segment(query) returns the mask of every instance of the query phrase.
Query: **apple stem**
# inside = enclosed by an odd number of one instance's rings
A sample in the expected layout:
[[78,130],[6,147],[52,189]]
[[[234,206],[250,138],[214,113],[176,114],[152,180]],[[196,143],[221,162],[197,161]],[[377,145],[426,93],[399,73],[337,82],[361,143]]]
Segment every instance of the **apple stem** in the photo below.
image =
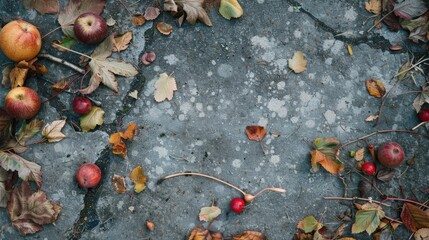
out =
[[211,179],[217,181],[226,185],[240,192],[244,195],[246,195],[246,193],[241,189],[225,181],[215,177],[208,175],[200,173],[190,172],[180,172],[178,173],[172,174],[164,177],[159,180],[158,180],[157,184],[161,184],[162,182],[166,180],[174,177],[191,175],[203,177]]
[[87,58],[92,60],[92,57],[91,57],[87,55],[73,50],[69,48],[67,48],[56,43],[53,43],[53,45],[55,45],[57,47],[61,48],[65,50],[79,55]]
[[62,64],[82,74],[85,74],[86,72],[86,71],[78,66],[71,63],[63,59],[53,56],[49,54],[39,54],[38,57],[45,58],[51,61]]

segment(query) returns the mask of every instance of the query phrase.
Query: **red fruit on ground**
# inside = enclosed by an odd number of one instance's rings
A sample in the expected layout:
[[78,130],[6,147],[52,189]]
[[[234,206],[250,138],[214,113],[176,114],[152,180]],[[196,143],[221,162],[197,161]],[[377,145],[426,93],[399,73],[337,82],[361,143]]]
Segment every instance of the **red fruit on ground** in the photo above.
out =
[[402,147],[399,143],[393,142],[386,142],[379,147],[377,155],[378,160],[385,166],[388,167],[397,167],[401,165],[405,157],[405,155],[404,151]]
[[100,168],[96,165],[91,163],[87,163],[80,166],[76,173],[76,179],[79,185],[80,186],[84,188],[93,188],[93,187],[97,186],[101,179],[101,172]]
[[72,103],[73,111],[80,115],[84,115],[88,113],[91,110],[92,104],[90,100],[84,97],[75,97]]
[[376,171],[376,169],[375,165],[371,162],[367,162],[362,165],[361,169],[363,173],[369,176],[371,176],[375,175]]
[[245,201],[241,198],[233,198],[230,203],[230,207],[232,211],[236,213],[240,213],[242,212],[245,205]]
[[11,117],[22,120],[23,119],[29,119],[36,115],[40,108],[41,104],[40,99],[38,95],[33,89],[26,87],[16,87],[9,91],[5,98],[5,110]]
[[420,110],[420,111],[418,115],[420,121],[423,122],[429,121],[429,109],[424,109]]

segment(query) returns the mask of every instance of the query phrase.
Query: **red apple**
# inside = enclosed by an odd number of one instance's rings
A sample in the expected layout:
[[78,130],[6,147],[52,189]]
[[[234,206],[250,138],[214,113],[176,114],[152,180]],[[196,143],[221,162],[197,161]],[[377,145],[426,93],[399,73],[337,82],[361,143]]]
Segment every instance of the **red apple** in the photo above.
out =
[[8,23],[1,29],[0,34],[0,47],[4,54],[10,59],[16,62],[24,60],[28,61],[36,57],[40,51],[42,44],[40,33],[37,28],[33,25],[29,23],[22,20],[17,20]]
[[378,150],[377,157],[381,164],[382,163],[384,166],[389,167],[397,167],[401,165],[405,157],[404,151],[402,147],[399,143],[393,142],[386,142],[381,145]]
[[36,115],[40,108],[41,104],[38,94],[32,89],[27,87],[16,87],[9,91],[5,98],[5,109],[8,114],[12,117],[18,119],[29,119]]
[[80,115],[84,115],[90,112],[92,105],[91,101],[87,98],[83,97],[75,97],[72,103],[73,111]]
[[108,31],[106,23],[104,19],[98,15],[90,12],[81,15],[75,20],[74,27],[74,33],[77,39],[82,42],[88,44],[95,44],[100,42],[106,38],[108,34]]
[[96,186],[97,186],[101,179],[101,172],[100,168],[96,165],[91,163],[87,163],[80,166],[76,173],[76,178],[79,185],[80,186],[84,188],[92,188]]

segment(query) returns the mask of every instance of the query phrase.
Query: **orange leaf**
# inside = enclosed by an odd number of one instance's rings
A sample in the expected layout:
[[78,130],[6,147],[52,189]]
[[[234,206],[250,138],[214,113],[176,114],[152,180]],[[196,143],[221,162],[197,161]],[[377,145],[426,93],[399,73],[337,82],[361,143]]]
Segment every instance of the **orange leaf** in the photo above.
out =
[[134,136],[138,135],[139,131],[139,129],[137,125],[135,124],[128,124],[127,128],[124,132],[120,132],[119,134],[121,138],[126,139],[133,139]]
[[244,232],[238,235],[233,236],[233,240],[266,240],[267,238],[263,233],[255,231],[244,231]]
[[143,170],[141,166],[138,166],[132,170],[130,174],[130,178],[134,183],[135,184],[134,189],[135,192],[138,193],[142,191],[146,188],[146,185],[147,177],[144,175]]
[[263,140],[266,135],[266,130],[263,126],[259,126],[255,125],[253,126],[247,126],[246,129],[246,134],[249,139],[250,140],[257,141],[259,142]]
[[170,35],[173,30],[173,26],[170,24],[163,22],[159,22],[156,26],[157,30],[164,35]]
[[133,14],[132,20],[132,24],[136,26],[140,26],[143,25],[146,21],[146,20],[142,14],[135,14],[134,16]]
[[374,79],[368,79],[370,80],[366,80],[366,87],[369,94],[375,97],[379,98],[383,97],[386,92],[386,90],[382,82],[378,80]]
[[319,169],[318,163],[326,170],[332,174],[336,174],[340,171],[343,171],[344,169],[342,162],[337,159],[337,156],[340,143],[334,138],[316,138],[313,143],[314,150],[310,152],[312,157],[311,159],[311,163],[313,171],[317,172]]
[[381,12],[382,8],[382,4],[381,0],[370,0],[370,2],[365,2],[365,9],[369,12],[376,14],[379,14]]
[[109,139],[109,143],[113,145],[112,149],[113,153],[122,157],[125,158],[127,154],[127,149],[125,144],[122,140],[120,134],[121,133],[113,133],[110,137]]

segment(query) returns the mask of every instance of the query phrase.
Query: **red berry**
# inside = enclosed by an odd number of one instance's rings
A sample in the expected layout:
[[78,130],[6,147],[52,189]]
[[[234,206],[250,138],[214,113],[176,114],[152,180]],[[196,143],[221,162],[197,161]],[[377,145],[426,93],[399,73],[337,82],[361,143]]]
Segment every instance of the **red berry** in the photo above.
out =
[[84,115],[88,113],[91,110],[92,104],[90,100],[86,98],[82,97],[75,97],[72,103],[73,109],[73,111],[80,115]]
[[232,211],[236,213],[240,213],[242,212],[245,205],[245,201],[241,198],[233,198],[230,203],[230,207]]
[[423,109],[419,112],[418,116],[421,122],[424,122],[429,121],[429,109]]
[[367,162],[363,164],[361,168],[362,172],[367,175],[371,176],[375,174],[376,173],[376,169],[375,165],[371,162]]

